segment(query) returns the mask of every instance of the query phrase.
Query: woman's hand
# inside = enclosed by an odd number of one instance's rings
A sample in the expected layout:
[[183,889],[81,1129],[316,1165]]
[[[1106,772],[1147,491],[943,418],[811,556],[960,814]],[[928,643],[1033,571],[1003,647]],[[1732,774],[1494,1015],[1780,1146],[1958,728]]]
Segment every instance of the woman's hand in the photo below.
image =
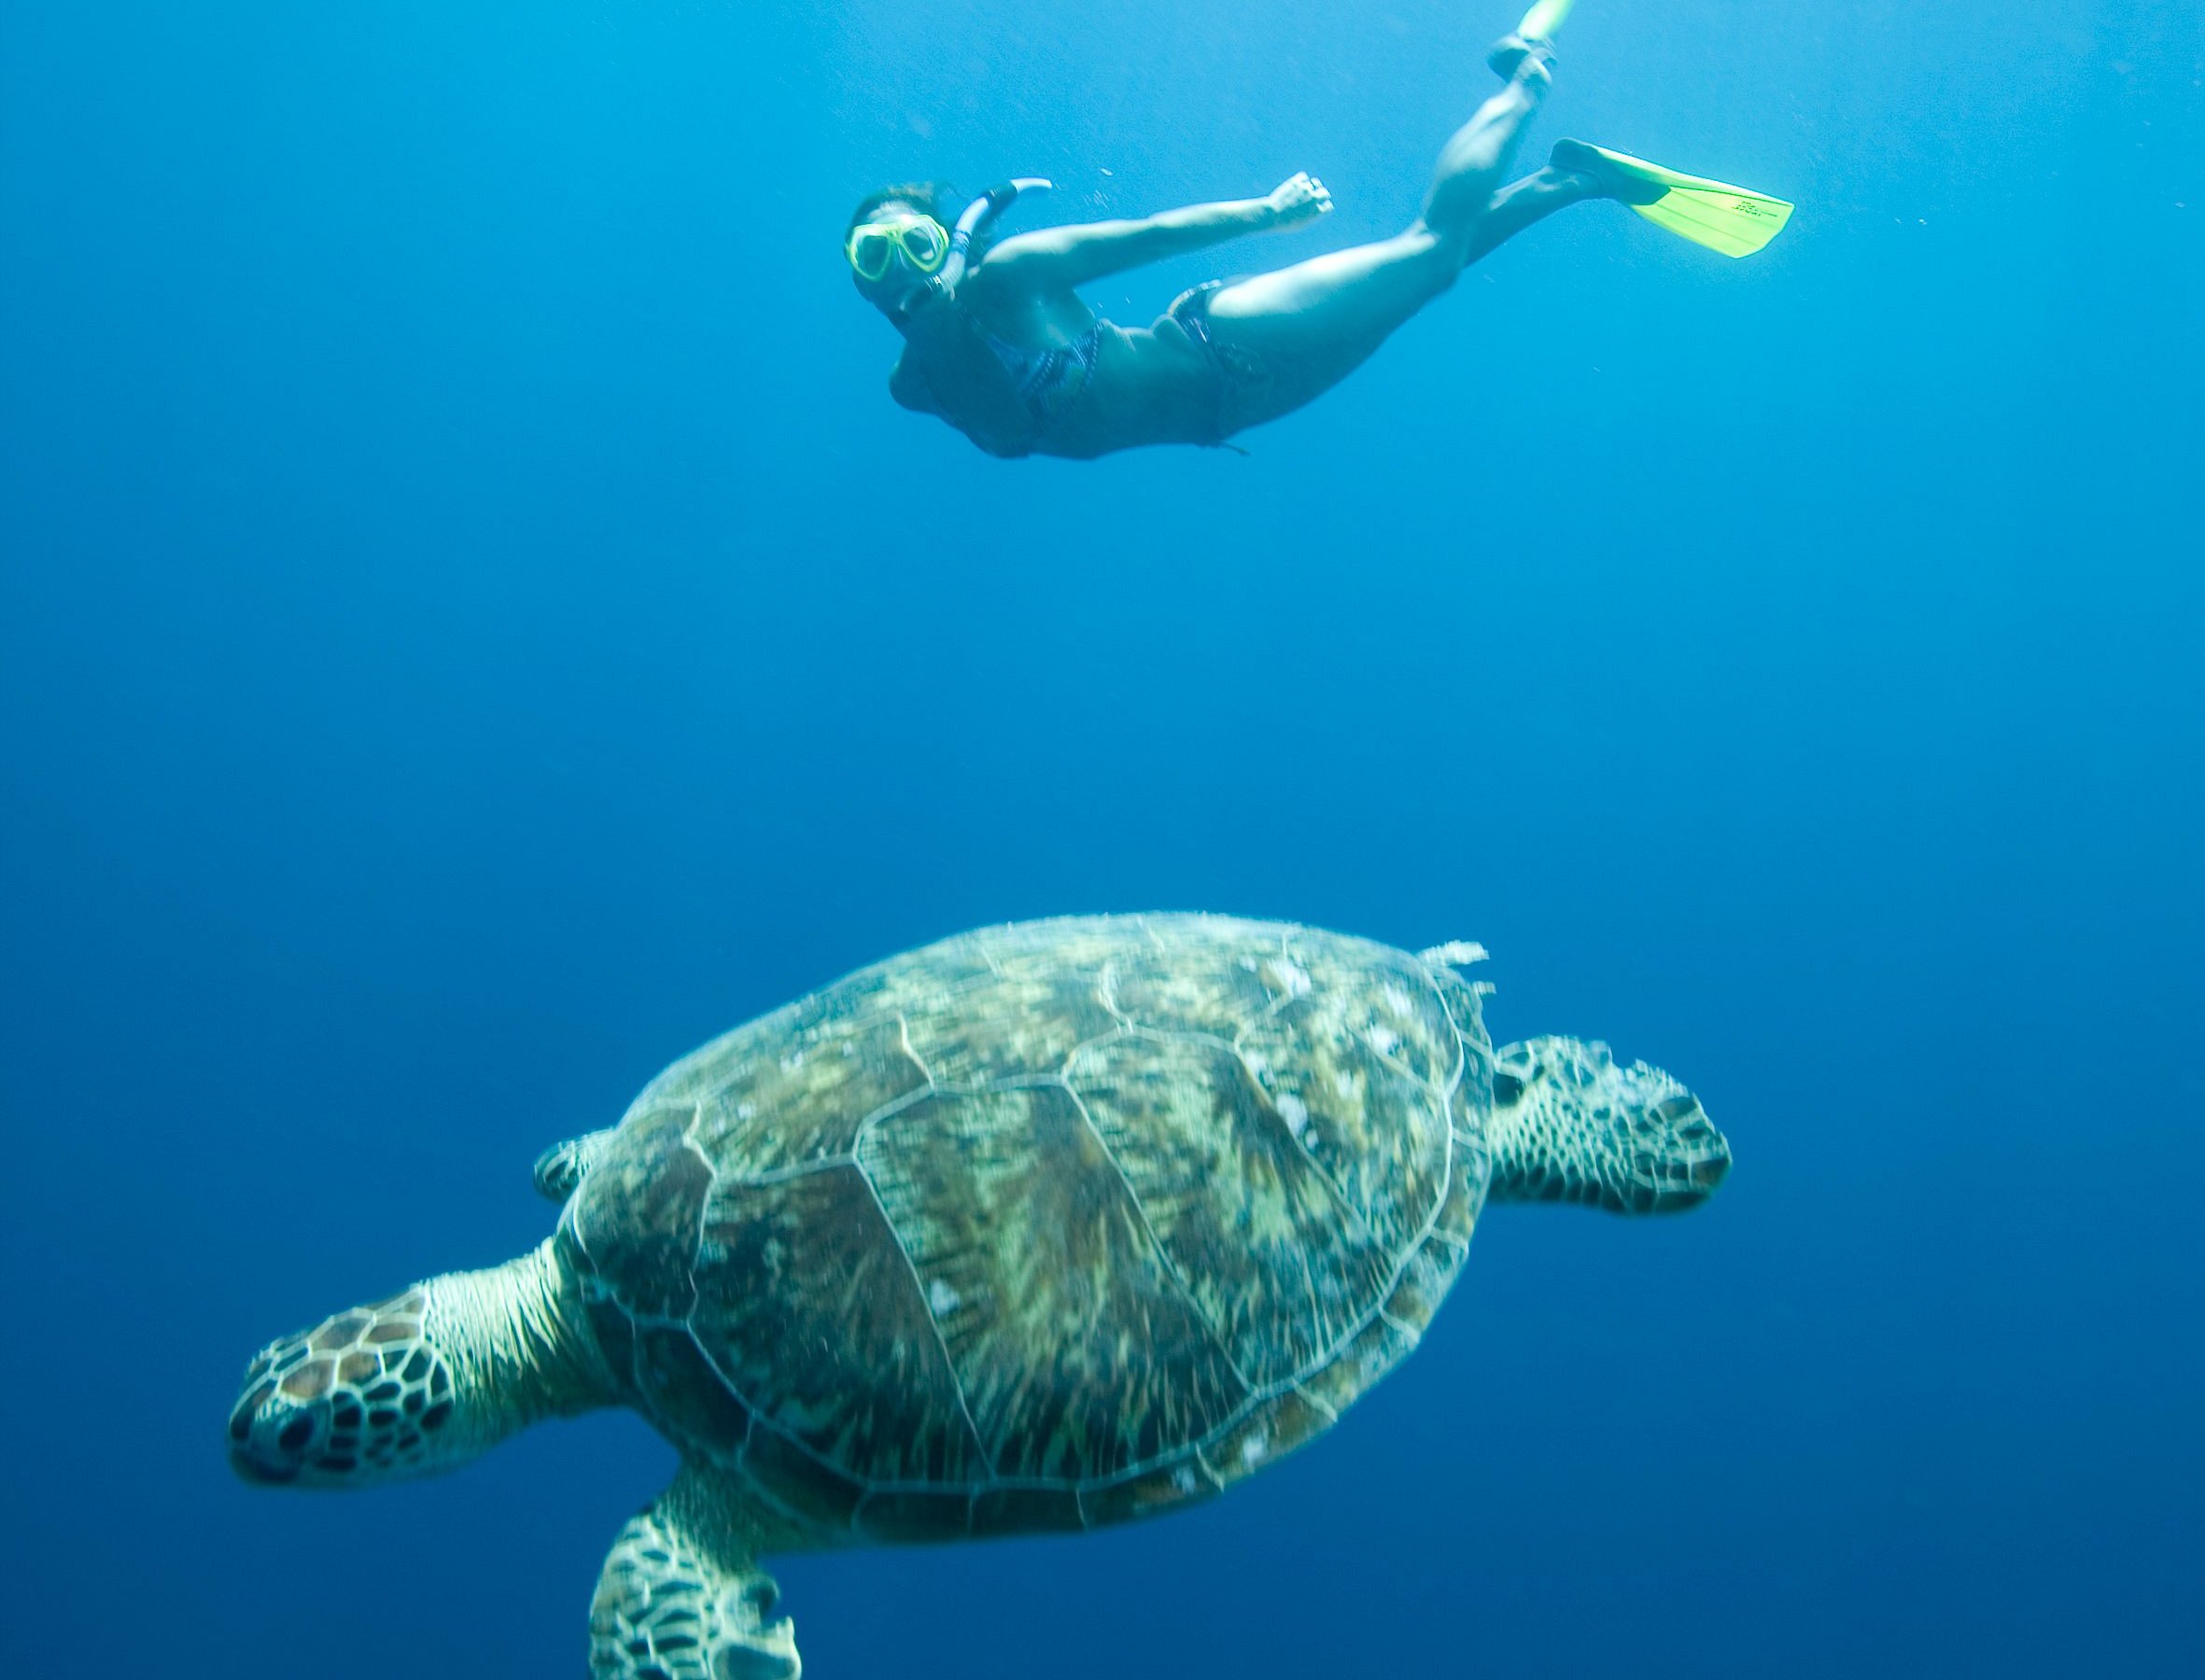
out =
[[1276,231],[1293,228],[1329,213],[1333,207],[1331,196],[1320,180],[1304,172],[1294,175],[1275,189],[1264,201],[1270,218],[1269,226]]

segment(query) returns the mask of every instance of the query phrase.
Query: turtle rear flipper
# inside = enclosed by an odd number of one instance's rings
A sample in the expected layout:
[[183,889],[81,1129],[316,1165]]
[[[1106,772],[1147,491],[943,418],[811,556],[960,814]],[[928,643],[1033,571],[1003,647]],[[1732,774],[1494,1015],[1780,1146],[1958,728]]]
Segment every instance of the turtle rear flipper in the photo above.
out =
[[1496,1051],[1490,1136],[1495,1159],[1489,1198],[1497,1201],[1568,1201],[1631,1214],[1683,1211],[1706,1199],[1725,1176],[1731,1162],[1730,1148],[1691,1093],[1666,1073],[1643,1062],[1619,1067],[1606,1044],[1548,1035]]

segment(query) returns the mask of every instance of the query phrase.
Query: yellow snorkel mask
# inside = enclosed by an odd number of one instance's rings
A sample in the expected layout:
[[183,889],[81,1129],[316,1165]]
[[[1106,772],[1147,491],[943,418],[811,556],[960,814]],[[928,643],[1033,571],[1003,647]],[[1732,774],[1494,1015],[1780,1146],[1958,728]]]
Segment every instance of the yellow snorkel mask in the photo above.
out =
[[939,271],[949,255],[951,237],[948,230],[931,217],[919,216],[866,222],[850,231],[845,252],[858,277],[871,284],[885,278],[899,250],[917,272],[931,276]]
[[931,215],[909,214],[865,222],[850,230],[845,252],[856,275],[864,284],[877,285],[887,276],[899,251],[925,279],[891,310],[900,321],[931,301],[951,300],[963,280],[975,240],[983,236],[990,225],[1021,195],[1048,190],[1052,183],[1041,177],[1019,177],[1001,184],[969,203],[950,230]]

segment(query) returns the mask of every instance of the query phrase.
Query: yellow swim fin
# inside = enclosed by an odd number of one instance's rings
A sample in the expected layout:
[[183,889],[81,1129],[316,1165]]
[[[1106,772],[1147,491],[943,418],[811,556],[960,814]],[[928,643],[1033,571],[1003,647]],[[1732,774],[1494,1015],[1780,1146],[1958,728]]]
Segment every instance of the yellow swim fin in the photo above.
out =
[[1537,0],[1518,24],[1515,33],[1526,41],[1551,41],[1572,9],[1576,0]]
[[1617,197],[1648,220],[1681,237],[1733,258],[1758,253],[1785,227],[1795,206],[1791,203],[1744,188],[1677,172],[1637,158],[1567,138],[1555,144],[1552,160],[1556,167],[1595,175],[1610,184]]

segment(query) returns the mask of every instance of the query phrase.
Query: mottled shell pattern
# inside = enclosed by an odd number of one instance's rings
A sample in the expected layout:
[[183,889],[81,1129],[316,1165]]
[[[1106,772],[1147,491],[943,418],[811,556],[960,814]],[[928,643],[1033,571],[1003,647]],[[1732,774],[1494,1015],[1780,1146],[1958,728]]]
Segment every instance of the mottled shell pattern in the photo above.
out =
[[1188,916],[1059,919],[969,933],[880,963],[732,1032],[673,1065],[640,1095],[568,1206],[560,1237],[583,1281],[593,1329],[637,1405],[696,1462],[717,1463],[806,1528],[855,1540],[912,1541],[1101,1525],[1207,1496],[1314,1435],[1411,1349],[1455,1276],[1486,1191],[1493,1061],[1474,987],[1449,969],[1384,946],[1299,927]]

